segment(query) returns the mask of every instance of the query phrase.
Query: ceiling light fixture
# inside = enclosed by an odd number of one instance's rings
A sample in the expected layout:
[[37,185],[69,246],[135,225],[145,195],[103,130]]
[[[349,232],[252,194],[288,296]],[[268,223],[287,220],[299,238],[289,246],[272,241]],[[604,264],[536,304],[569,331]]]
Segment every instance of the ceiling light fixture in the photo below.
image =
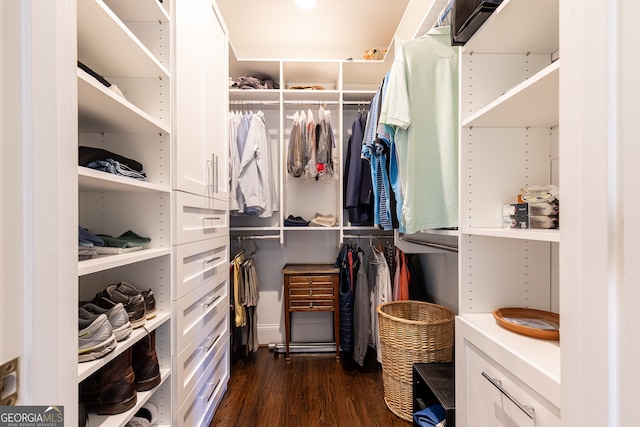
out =
[[308,10],[311,9],[316,6],[316,0],[295,0],[295,3],[297,7],[304,10]]

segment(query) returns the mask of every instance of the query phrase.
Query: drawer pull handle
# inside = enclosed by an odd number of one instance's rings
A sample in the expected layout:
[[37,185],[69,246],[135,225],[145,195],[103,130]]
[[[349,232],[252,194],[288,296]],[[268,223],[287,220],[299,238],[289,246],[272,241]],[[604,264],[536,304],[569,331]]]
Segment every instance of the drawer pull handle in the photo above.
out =
[[203,304],[205,308],[210,306],[217,301],[220,297],[220,295],[216,295],[218,296],[208,298]]
[[311,289],[309,289],[309,296],[313,296],[313,290]]
[[309,302],[309,308],[313,308],[313,302]]
[[221,219],[221,217],[203,217],[203,221],[216,221]]
[[209,264],[218,260],[222,257],[218,256],[216,257],[214,257],[210,259],[206,260],[203,261],[204,264]]
[[213,347],[220,337],[220,334],[218,334],[215,338],[211,339],[211,337],[205,346],[205,353],[208,353],[212,347]]
[[210,392],[207,392],[206,397],[205,399],[208,404],[214,395],[215,393],[215,392],[219,385],[221,380],[219,378],[218,380],[215,384],[211,383],[208,384],[214,386],[212,387]]
[[309,284],[312,284],[313,283],[313,279],[311,278],[309,278],[308,281]]
[[495,379],[490,377],[489,375],[482,371],[482,376],[484,377],[493,385],[505,396],[511,401],[522,411],[531,419],[534,419],[534,409],[533,407],[521,404],[519,401],[503,388],[499,379]]

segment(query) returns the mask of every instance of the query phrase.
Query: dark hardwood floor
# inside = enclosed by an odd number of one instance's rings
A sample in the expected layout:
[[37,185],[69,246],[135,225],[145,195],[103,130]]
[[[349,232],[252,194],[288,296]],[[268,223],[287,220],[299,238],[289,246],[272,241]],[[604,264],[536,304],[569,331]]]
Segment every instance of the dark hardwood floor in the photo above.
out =
[[236,358],[232,365],[228,389],[210,426],[256,427],[267,426],[273,427],[358,426],[410,427],[410,423],[399,418],[388,409],[384,401],[383,380],[379,364],[366,362],[364,371],[347,358],[337,363],[334,353],[291,354],[291,362],[287,363],[284,356],[275,354],[266,347],[261,347],[256,353]]

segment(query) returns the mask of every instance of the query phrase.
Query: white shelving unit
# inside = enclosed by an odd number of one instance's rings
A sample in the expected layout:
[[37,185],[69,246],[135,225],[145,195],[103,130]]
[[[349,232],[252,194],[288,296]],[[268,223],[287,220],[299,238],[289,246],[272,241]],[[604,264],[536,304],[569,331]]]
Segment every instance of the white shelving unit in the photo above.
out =
[[90,426],[123,426],[146,401],[152,401],[159,408],[159,425],[171,425],[171,369],[171,263],[170,202],[171,196],[170,155],[170,113],[168,91],[171,74],[169,64],[170,15],[163,5],[153,0],[130,2],[115,0],[86,0],[77,3],[78,60],[121,90],[124,98],[79,68],[77,72],[78,92],[78,146],[101,148],[138,161],[143,165],[148,180],[143,182],[78,166],[79,224],[95,234],[119,235],[129,230],[152,239],[149,248],[134,252],[93,258],[78,263],[79,300],[88,301],[109,284],[126,281],[141,289],[152,289],[156,298],[158,315],[144,324],[146,329],[136,329],[129,338],[119,343],[114,351],[98,360],[78,364],[78,384],[146,336],[147,330],[156,332],[156,348],[161,370],[162,383],[148,392],[138,393],[136,406],[127,412],[114,416],[100,416],[90,413]]
[[[365,110],[391,66],[394,54],[389,52],[384,60],[374,61],[356,60],[335,61],[291,60],[238,60],[231,48],[229,58],[231,78],[253,75],[270,78],[279,83],[280,89],[269,90],[247,89],[229,89],[230,108],[241,110],[253,109],[265,112],[266,120],[272,138],[274,159],[278,159],[274,178],[277,184],[281,209],[270,219],[231,216],[231,232],[239,234],[278,234],[281,244],[286,244],[285,235],[292,233],[317,232],[337,232],[336,242],[341,244],[344,234],[369,234],[383,231],[376,228],[351,226],[342,207],[342,181],[346,147],[352,122],[356,116],[358,109]],[[286,156],[292,122],[289,118],[295,111],[311,109],[317,121],[317,111],[320,106],[331,112],[332,126],[339,154],[339,179],[332,183],[310,182],[289,176],[286,171]],[[338,227],[284,227],[284,220],[288,215],[301,216],[308,220],[316,213],[334,214],[338,220]],[[296,85],[323,86],[325,90],[310,90],[288,89]]]
[[[366,110],[394,59],[391,51],[383,61],[274,60],[238,59],[231,48],[229,54],[229,76],[234,79],[243,76],[267,77],[279,83],[280,90],[229,89],[230,110],[259,110],[263,112],[272,143],[273,172],[279,199],[279,210],[270,218],[259,218],[252,216],[230,216],[232,246],[242,245],[257,251],[255,258],[260,277],[260,302],[258,306],[258,336],[261,344],[279,343],[284,342],[282,323],[282,301],[276,297],[281,294],[282,284],[281,268],[288,262],[309,262],[334,263],[341,243],[355,241],[344,236],[363,235],[362,246],[369,245],[368,236],[381,234],[393,238],[393,234],[373,227],[349,225],[347,211],[343,209],[343,177],[347,146],[352,124],[359,110]],[[293,123],[290,117],[295,111],[311,109],[315,120],[320,106],[330,111],[333,131],[338,151],[339,179],[330,183],[308,181],[290,176],[285,168],[290,131]],[[319,342],[330,340],[333,333],[332,318],[321,313],[310,316],[293,316],[292,341],[313,340]],[[290,215],[311,219],[317,213],[335,215],[338,221],[336,227],[284,227],[284,220]],[[322,85],[326,90],[288,90],[289,85]],[[254,237],[249,242],[245,240],[235,241],[234,236]]]
[[226,391],[230,373],[229,327],[229,226],[227,123],[228,78],[227,65],[221,58],[226,58],[228,45],[227,32],[215,3],[210,0],[173,1],[171,12],[175,31],[172,88],[173,125],[172,164],[173,171],[171,209],[173,245],[171,261],[172,283],[170,297],[172,302],[171,383],[172,426],[204,426],[209,424]]
[[460,102],[460,215],[459,272],[459,315],[456,320],[456,420],[459,426],[472,426],[480,418],[495,426],[507,419],[529,419],[529,415],[501,396],[500,391],[482,377],[483,372],[503,382],[503,387],[524,405],[533,405],[533,424],[540,426],[559,426],[561,422],[561,350],[558,342],[540,340],[516,334],[498,326],[492,316],[492,310],[502,307],[524,307],[559,312],[559,258],[560,230],[518,230],[501,228],[501,205],[515,202],[520,189],[532,185],[559,184],[559,27],[559,0],[546,0],[533,3],[520,0],[505,0],[461,51]]

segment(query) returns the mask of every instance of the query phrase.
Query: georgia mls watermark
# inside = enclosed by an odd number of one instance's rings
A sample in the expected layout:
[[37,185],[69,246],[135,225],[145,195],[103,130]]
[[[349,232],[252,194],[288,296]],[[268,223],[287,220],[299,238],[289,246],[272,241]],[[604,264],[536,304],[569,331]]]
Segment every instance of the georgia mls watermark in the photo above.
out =
[[0,406],[0,427],[64,427],[64,406]]

